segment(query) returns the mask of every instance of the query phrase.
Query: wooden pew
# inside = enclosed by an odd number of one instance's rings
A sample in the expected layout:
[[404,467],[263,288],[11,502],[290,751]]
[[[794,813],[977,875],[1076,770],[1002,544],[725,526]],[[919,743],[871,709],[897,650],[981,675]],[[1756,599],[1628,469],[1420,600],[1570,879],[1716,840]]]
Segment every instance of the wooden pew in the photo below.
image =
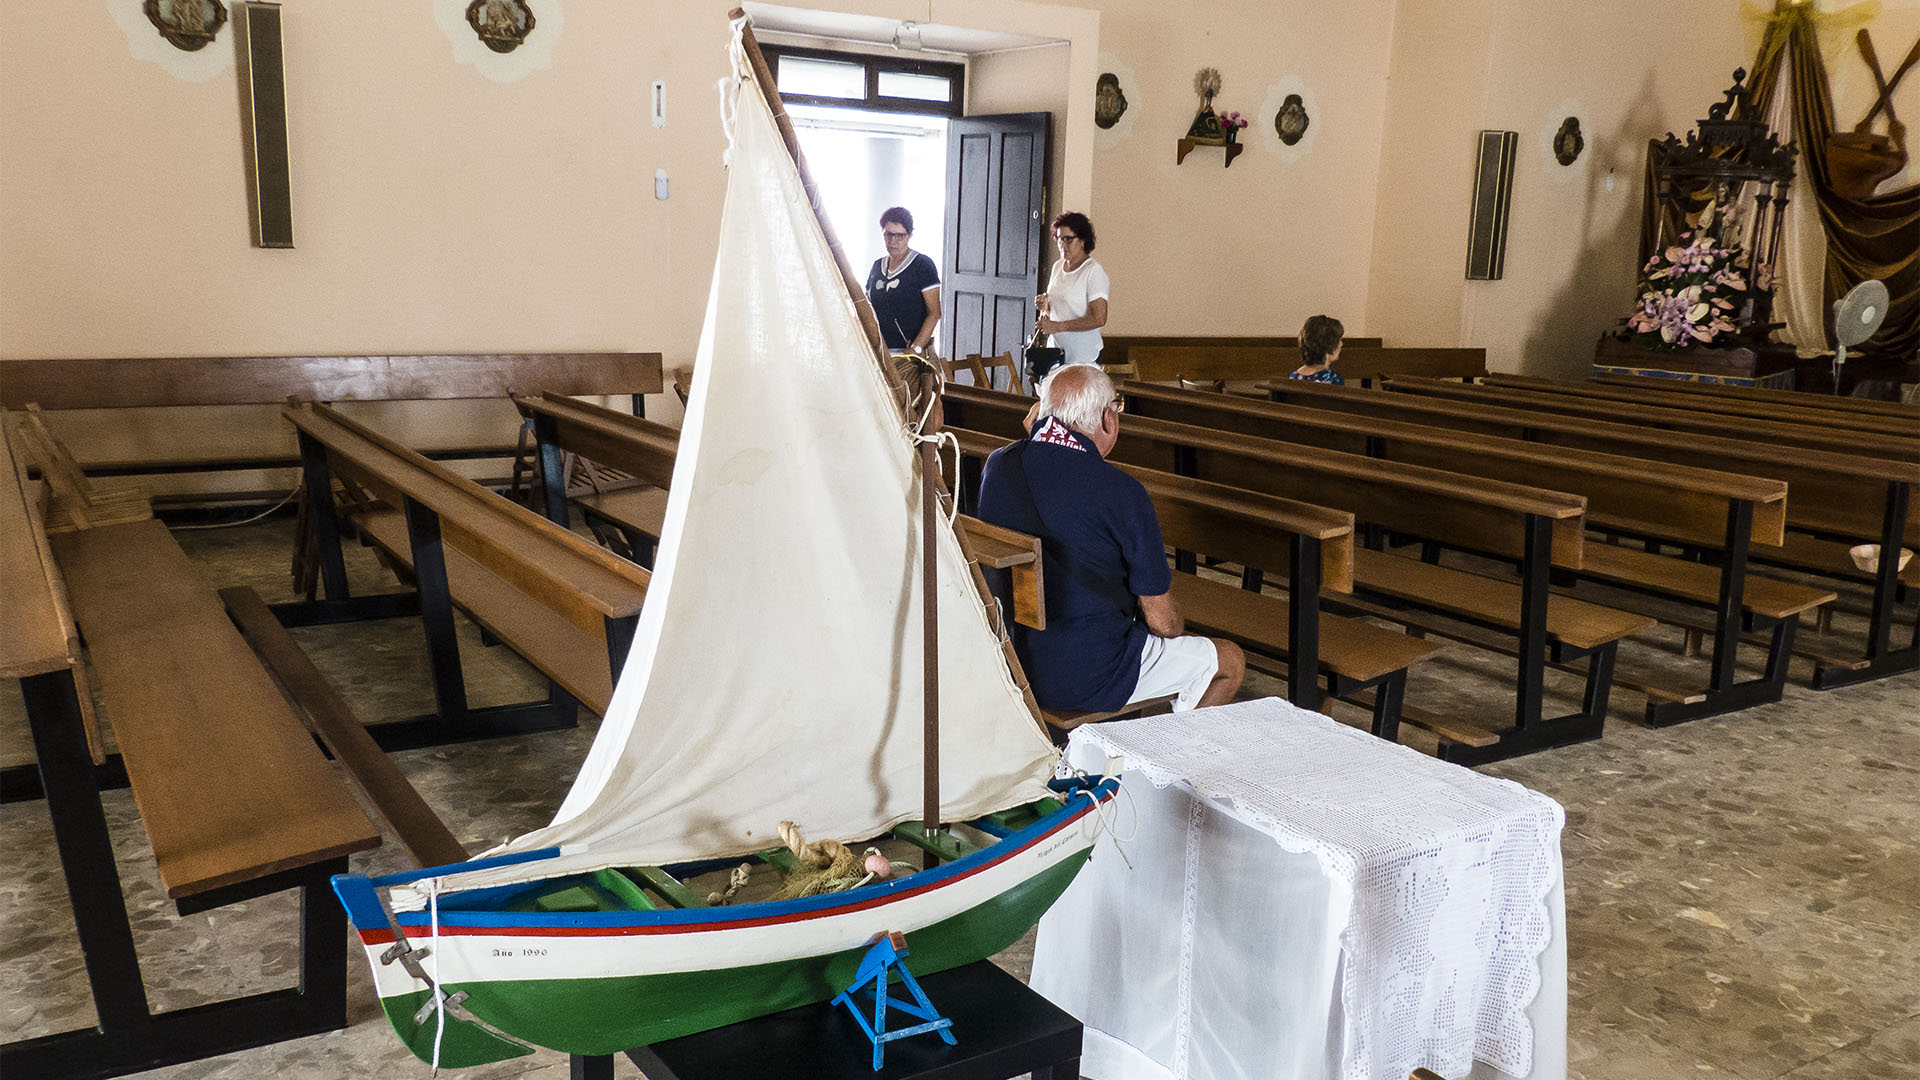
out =
[[[637,476],[652,487],[567,498],[543,478],[543,511],[550,521],[565,522],[567,503],[580,507],[590,524],[603,524],[621,538],[616,553],[648,567],[665,519],[667,489],[671,482],[679,433],[677,429],[556,394],[514,395],[513,402],[534,429],[543,476],[558,476],[562,454],[572,453]],[[1044,630],[1042,571],[1034,539],[963,515],[958,520],[976,565],[986,570],[1007,572],[991,575],[995,593],[1008,602],[1017,622]]]
[[1900,419],[1920,425],[1920,406],[1897,402],[1823,394],[1647,377],[1597,374],[1589,379],[1593,384],[1659,391],[1674,398],[1673,407],[1686,407],[1687,400],[1695,398],[1711,398],[1793,405],[1827,411],[1848,412]]
[[[432,664],[438,713],[406,725],[383,725],[378,734],[386,749],[572,725],[575,700],[604,712],[627,652],[648,582],[648,572],[325,407],[304,402],[283,410],[300,435],[309,501],[315,508],[327,602],[343,609],[340,618],[365,617],[349,603],[330,482],[335,473],[370,491],[382,504],[351,514],[351,525],[415,578]],[[456,604],[552,680],[546,703],[478,709],[467,706],[451,612]]]
[[[1288,655],[1288,699],[1305,708],[1318,708],[1321,702],[1317,674],[1322,643],[1330,639],[1320,609],[1321,590],[1343,595],[1352,592],[1353,572],[1352,515],[1294,501],[1144,469],[1127,468],[1146,487],[1168,543],[1198,545],[1198,550],[1248,566],[1269,569],[1302,584],[1283,605],[1285,637],[1272,645]],[[964,457],[955,488],[964,507],[976,505],[981,464],[989,454],[1012,440],[994,435],[951,427]],[[1391,739],[1397,727],[1397,712],[1376,712],[1377,733]],[[1383,676],[1382,696],[1393,694],[1390,672]]]
[[[41,537],[8,441],[0,438],[0,604],[7,612],[8,632],[0,637],[0,674],[20,679],[39,770],[89,980],[96,1020],[90,1027],[0,1045],[0,1072],[8,1076],[115,1076],[345,1027],[346,925],[329,892],[329,877],[346,870],[346,855],[378,845],[378,835],[234,630],[205,584],[162,524],[152,519]],[[156,1014],[150,1009],[76,693],[75,633],[83,633],[166,894],[185,915],[295,888],[302,894],[298,986]]]
[[[662,392],[661,356],[657,353],[582,353],[555,353],[43,359],[0,360],[0,406],[18,409],[32,402],[49,411],[280,405],[290,398],[334,402],[500,400],[513,388],[548,387],[563,393],[585,395],[631,395],[636,414],[641,411],[643,394]],[[301,463],[290,447],[262,447],[257,432],[240,439],[220,439],[218,447],[186,454],[169,448],[141,457],[109,457],[83,449],[82,465],[95,476],[293,467]],[[512,456],[510,440],[467,440],[434,443],[421,452],[441,460]],[[234,412],[220,412],[221,423],[233,423]],[[98,420],[82,415],[58,420]]]
[[[1276,357],[1290,355],[1294,358],[1287,368],[1299,365],[1298,336],[1128,335],[1108,335],[1103,333],[1102,365],[1108,368],[1135,364],[1132,349],[1143,346],[1166,346],[1239,349],[1248,348],[1271,350]],[[1384,343],[1378,337],[1349,337],[1344,340],[1349,347],[1379,347]]]
[[1487,376],[1485,348],[1380,348],[1346,344],[1334,366],[1347,381],[1367,383],[1393,375],[1430,377],[1442,379],[1472,379]]
[[1385,385],[1390,392],[1431,396],[1462,402],[1556,413],[1590,419],[1751,441],[1781,447],[1793,447],[1882,458],[1902,462],[1920,461],[1920,435],[1902,436],[1840,429],[1817,423],[1799,423],[1709,414],[1690,409],[1665,408],[1581,398],[1562,394],[1469,385],[1425,378],[1399,377],[1388,380]]
[[[1581,564],[1583,499],[1495,481],[1475,480],[1420,466],[1390,465],[1358,455],[1253,441],[1207,429],[1128,416],[1110,459],[1124,465],[1151,468],[1354,512],[1356,520],[1519,561],[1519,585],[1369,550],[1355,551],[1355,584],[1360,591],[1511,634],[1519,641],[1514,725],[1499,731],[1500,745],[1480,748],[1443,747],[1448,760],[1490,760],[1600,736],[1618,640],[1651,626],[1654,620],[1547,593],[1550,565],[1578,569]],[[1554,719],[1543,718],[1543,680],[1550,653],[1563,660],[1590,657],[1585,711]],[[953,424],[986,425],[997,434],[1010,436],[1020,431],[1019,400],[957,389],[949,393],[947,413]],[[1368,607],[1361,610],[1416,626],[1420,622],[1396,611]]]
[[[1712,631],[1716,642],[1705,694],[1615,678],[1648,694],[1646,722],[1658,726],[1734,710],[1780,699],[1800,613],[1833,600],[1833,592],[1748,574],[1749,545],[1778,545],[1785,534],[1786,483],[1567,447],[1543,455],[1536,444],[1433,427],[1217,395],[1184,394],[1157,387],[1129,387],[1127,424],[1151,418],[1475,475],[1586,496],[1589,521],[1634,520],[1644,536],[1726,554],[1717,567],[1607,546],[1586,546],[1581,578],[1685,601],[1715,612],[1710,622],[1663,617],[1695,632]],[[1745,627],[1769,632],[1764,677],[1744,683],[1736,681],[1737,647]]]
[[1718,415],[1739,416],[1797,424],[1809,424],[1902,437],[1920,436],[1920,411],[1909,417],[1890,417],[1815,408],[1792,403],[1699,396],[1682,402],[1662,391],[1601,384],[1495,374],[1484,379],[1483,384],[1499,388],[1569,395],[1573,397],[1661,408],[1680,408]]
[[[1598,451],[1786,481],[1791,493],[1787,513],[1788,541],[1777,552],[1764,548],[1752,553],[1755,559],[1831,576],[1847,577],[1856,571],[1834,565],[1836,542],[1877,542],[1885,549],[1920,546],[1920,508],[1910,496],[1920,477],[1920,464],[1802,449],[1789,453],[1755,442],[1421,396],[1277,381],[1261,386],[1276,401],[1330,411]],[[1884,560],[1873,578],[1873,600],[1864,655],[1842,656],[1830,648],[1817,653],[1813,685],[1825,689],[1920,668],[1920,611],[1916,611],[1914,633],[1904,647],[1894,648],[1890,636],[1899,603],[1899,581],[1893,560]],[[1592,519],[1595,525],[1631,534],[1646,535],[1637,517]]]

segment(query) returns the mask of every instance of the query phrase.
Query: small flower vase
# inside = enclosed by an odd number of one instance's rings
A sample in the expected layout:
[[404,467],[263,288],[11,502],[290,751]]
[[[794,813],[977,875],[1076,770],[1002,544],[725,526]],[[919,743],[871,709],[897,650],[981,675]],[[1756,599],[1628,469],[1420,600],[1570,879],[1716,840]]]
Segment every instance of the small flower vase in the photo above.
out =
[[1237,135],[1239,128],[1227,125],[1223,132],[1226,145],[1234,145],[1237,141]]

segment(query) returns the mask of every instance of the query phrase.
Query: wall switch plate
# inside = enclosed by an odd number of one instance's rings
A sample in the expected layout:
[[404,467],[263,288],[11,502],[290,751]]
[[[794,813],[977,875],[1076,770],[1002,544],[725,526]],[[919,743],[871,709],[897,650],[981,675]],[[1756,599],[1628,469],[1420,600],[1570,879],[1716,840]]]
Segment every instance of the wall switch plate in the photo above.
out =
[[652,125],[657,128],[664,127],[666,122],[665,111],[665,81],[656,80],[651,85],[651,115]]
[[667,200],[669,196],[669,182],[667,173],[664,167],[656,170],[654,185],[654,192],[657,200]]

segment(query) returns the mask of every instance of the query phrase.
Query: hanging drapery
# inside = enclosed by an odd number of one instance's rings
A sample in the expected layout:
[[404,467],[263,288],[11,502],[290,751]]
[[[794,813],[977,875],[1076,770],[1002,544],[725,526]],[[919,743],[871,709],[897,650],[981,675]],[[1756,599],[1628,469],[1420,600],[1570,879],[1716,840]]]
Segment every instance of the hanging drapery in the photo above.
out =
[[[1855,200],[1834,189],[1828,172],[1827,139],[1835,130],[1832,97],[1810,4],[1783,4],[1774,11],[1748,83],[1755,114],[1771,119],[1781,113],[1774,96],[1784,90],[1791,96],[1784,109],[1791,123],[1783,131],[1799,154],[1776,267],[1785,287],[1781,312],[1789,326],[1789,339],[1803,351],[1831,352],[1829,314],[1832,302],[1863,280],[1883,280],[1892,296],[1885,322],[1864,348],[1910,358],[1920,349],[1920,184]],[[1687,228],[1684,216],[1699,212],[1706,197],[1665,202],[1657,197],[1657,177],[1666,157],[1662,142],[1649,140],[1641,237],[1641,259],[1644,264],[1664,237],[1676,236]],[[1798,287],[1817,276],[1818,289]]]
[[[1755,104],[1764,111],[1775,88],[1780,67],[1790,67],[1792,138],[1800,156],[1800,171],[1817,202],[1827,241],[1821,311],[1829,311],[1833,302],[1863,280],[1883,280],[1891,296],[1886,320],[1864,348],[1910,358],[1920,351],[1920,183],[1855,200],[1835,191],[1828,172],[1827,139],[1835,131],[1834,110],[1826,69],[1820,53],[1810,5],[1789,5],[1777,11],[1755,65]],[[1821,343],[1827,344],[1825,317]]]

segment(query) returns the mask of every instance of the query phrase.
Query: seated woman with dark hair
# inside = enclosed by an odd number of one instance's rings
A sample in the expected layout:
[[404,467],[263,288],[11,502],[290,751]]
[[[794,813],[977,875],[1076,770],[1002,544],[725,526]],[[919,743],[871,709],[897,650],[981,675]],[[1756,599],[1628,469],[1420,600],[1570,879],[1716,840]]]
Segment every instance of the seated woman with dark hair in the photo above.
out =
[[1342,350],[1344,327],[1337,319],[1324,315],[1315,315],[1306,320],[1299,335],[1299,343],[1304,363],[1289,374],[1290,379],[1311,381],[1334,385],[1344,385],[1344,377],[1330,369]]

